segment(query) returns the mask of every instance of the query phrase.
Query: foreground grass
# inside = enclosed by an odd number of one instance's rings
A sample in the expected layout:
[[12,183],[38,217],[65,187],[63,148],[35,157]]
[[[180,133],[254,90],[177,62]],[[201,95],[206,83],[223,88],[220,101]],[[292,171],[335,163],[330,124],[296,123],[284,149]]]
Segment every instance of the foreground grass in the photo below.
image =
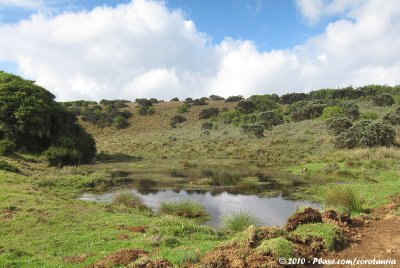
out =
[[[210,249],[218,243],[221,239],[211,228],[199,225],[191,220],[172,216],[156,216],[141,212],[134,208],[106,206],[94,203],[80,201],[65,197],[66,189],[61,192],[53,191],[32,185],[30,179],[23,176],[0,171],[0,212],[0,267],[83,267],[108,254],[122,248],[139,248],[149,251],[157,250],[159,258],[166,258],[177,266],[197,255]],[[83,254],[88,255],[86,261],[77,265],[65,263],[62,257],[80,255]],[[174,248],[160,242],[167,236],[172,236],[179,240],[179,246]],[[145,226],[147,229],[146,233],[136,233],[125,230],[122,226]],[[120,234],[127,234],[128,238],[124,240],[117,239]],[[16,212],[11,215],[4,213],[11,208]]]

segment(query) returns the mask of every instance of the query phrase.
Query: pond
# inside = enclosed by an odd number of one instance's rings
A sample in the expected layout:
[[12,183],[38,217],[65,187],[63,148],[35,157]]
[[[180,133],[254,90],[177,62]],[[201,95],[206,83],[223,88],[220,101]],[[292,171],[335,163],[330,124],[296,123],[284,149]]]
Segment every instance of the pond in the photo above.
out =
[[[217,194],[201,190],[154,190],[150,192],[141,193],[134,189],[129,189],[133,193],[141,197],[145,204],[156,211],[161,201],[169,201],[190,200],[198,202],[203,205],[206,210],[210,213],[211,218],[206,224],[216,227],[220,226],[221,222],[222,216],[232,211],[248,211],[259,219],[262,225],[269,226],[283,226],[291,214],[295,211],[298,206],[310,206],[320,208],[320,204],[307,201],[289,200],[285,199],[281,196],[275,197],[260,197],[254,194],[239,194],[229,193],[225,191]],[[105,203],[111,203],[115,192],[114,190],[109,192],[100,194],[85,193],[80,198],[81,200]]]

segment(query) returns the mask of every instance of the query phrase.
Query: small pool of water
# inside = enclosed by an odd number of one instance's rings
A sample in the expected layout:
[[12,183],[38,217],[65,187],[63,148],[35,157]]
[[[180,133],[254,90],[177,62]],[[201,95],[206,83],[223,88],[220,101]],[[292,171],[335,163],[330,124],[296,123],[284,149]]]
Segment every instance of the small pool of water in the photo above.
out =
[[[211,219],[206,223],[217,228],[221,223],[222,216],[232,211],[247,211],[251,213],[259,219],[262,225],[269,226],[283,226],[291,214],[295,211],[298,206],[310,206],[320,208],[320,204],[308,201],[288,200],[281,197],[261,197],[254,195],[235,194],[224,192],[217,194],[212,194],[208,191],[190,190],[158,190],[143,194],[134,189],[129,189],[135,194],[141,197],[145,204],[156,211],[160,202],[165,201],[190,200],[198,202],[211,214]],[[81,196],[80,200],[108,203],[112,202],[115,192],[109,192],[101,194],[96,194],[86,193]]]

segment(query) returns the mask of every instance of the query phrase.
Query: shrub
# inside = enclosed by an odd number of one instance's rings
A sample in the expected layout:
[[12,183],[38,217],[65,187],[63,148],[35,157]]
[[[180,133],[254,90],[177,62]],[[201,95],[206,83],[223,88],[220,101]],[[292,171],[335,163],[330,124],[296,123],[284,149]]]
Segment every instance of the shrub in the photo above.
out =
[[185,201],[167,201],[161,202],[159,206],[158,213],[163,214],[173,215],[188,218],[205,218],[209,217],[209,216],[208,212],[204,209],[202,205],[196,202],[188,200],[183,200]]
[[391,146],[395,144],[395,140],[396,134],[395,130],[390,126],[385,124],[379,123],[373,123],[367,120],[363,120],[356,123],[351,128],[337,136],[335,142],[336,146],[340,148],[352,148],[360,146],[363,147],[386,146]]
[[117,117],[113,118],[113,125],[118,129],[122,129],[128,127],[129,125],[126,119],[127,118],[125,118],[121,116],[115,116]]
[[390,106],[394,104],[395,102],[394,98],[391,95],[387,94],[379,94],[381,95],[377,95],[372,98],[373,104],[377,106]]
[[352,127],[353,124],[352,123],[349,119],[342,117],[333,117],[326,121],[326,125],[329,133],[336,136]]
[[304,93],[287,93],[289,94],[285,94],[280,97],[280,100],[282,104],[292,104],[296,102],[306,100],[308,97],[308,95]]
[[238,123],[240,123],[241,119],[241,115],[239,111],[237,110],[233,110],[231,111],[227,111],[222,113],[221,116],[222,119],[225,124]]
[[340,104],[340,108],[342,109],[344,115],[354,120],[358,119],[360,115],[359,109],[358,105],[354,102],[350,101],[345,101]]
[[260,224],[260,220],[249,212],[243,211],[233,211],[229,213],[222,216],[222,227],[227,231],[233,232],[235,233],[244,231],[246,228],[252,225],[256,225]]
[[0,140],[0,155],[5,156],[12,154],[16,149],[16,147],[15,143],[7,139],[3,139],[5,140]]
[[264,95],[253,95],[248,99],[251,101],[255,104],[255,109],[259,111],[263,111],[272,110],[279,108],[279,106],[277,102],[279,101],[279,97],[273,95],[269,95],[268,94]]
[[333,117],[339,117],[343,115],[343,113],[342,109],[338,106],[329,106],[324,108],[322,113],[320,118],[326,120]]
[[383,122],[388,124],[395,125],[400,125],[400,115],[394,114],[387,114],[383,116]]
[[189,111],[190,105],[185,103],[186,104],[181,105],[177,107],[177,112],[180,113],[187,113]]
[[202,123],[202,129],[207,129],[208,130],[212,129],[213,125],[213,123],[211,122],[204,122],[206,123]]
[[295,121],[299,121],[308,119],[312,119],[318,117],[322,114],[323,110],[326,106],[322,101],[318,100],[315,100],[311,101],[300,101],[296,102],[290,106],[289,111],[291,118]]
[[264,126],[259,124],[243,124],[241,128],[243,132],[244,133],[251,137],[261,138],[264,137]]
[[139,106],[138,109],[139,114],[142,115],[153,115],[155,112],[155,108],[150,106]]
[[207,98],[205,97],[199,99],[195,99],[191,102],[193,106],[194,105],[199,106],[208,105],[207,100]]
[[78,151],[79,150],[60,147],[50,147],[50,148],[43,152],[42,156],[43,155],[49,164],[51,166],[60,167],[67,166],[71,166],[80,164],[82,156],[82,154]]
[[55,146],[64,136],[68,136],[70,140],[72,154],[78,153],[80,156],[80,163],[87,163],[91,161],[96,151],[95,142],[91,135],[86,132],[77,122],[76,116],[54,100],[55,96],[43,88],[36,85],[34,81],[25,80],[20,77],[0,71],[0,134],[3,138],[11,140],[18,148],[22,148],[29,152],[43,152],[51,146]]
[[240,112],[244,114],[250,114],[254,112],[256,107],[255,103],[253,101],[249,100],[243,100],[239,101],[236,107],[236,109]]
[[153,105],[152,101],[149,100],[145,98],[138,98],[134,101],[140,106],[145,107],[149,107]]
[[113,198],[113,204],[119,205],[123,205],[127,207],[130,207],[138,209],[142,209],[146,208],[146,207],[140,197],[137,196],[133,193],[127,189],[119,189],[115,194]]
[[284,120],[282,114],[277,111],[267,111],[260,114],[259,119],[260,123],[264,125],[264,126],[268,128],[269,127],[279,125],[284,123]]
[[172,102],[173,101],[177,101],[175,102],[179,101],[179,98],[177,97],[172,98],[170,101]]
[[328,190],[325,195],[324,202],[326,206],[341,210],[348,213],[359,213],[363,212],[362,206],[364,199],[360,194],[355,192],[349,187],[338,186]]
[[175,115],[177,116],[172,117],[170,123],[170,125],[174,128],[176,128],[177,125],[182,123],[188,120],[184,117],[180,115]]
[[245,123],[246,124],[253,124],[257,122],[258,118],[256,114],[244,114],[246,115],[241,115],[241,119],[240,117],[241,122]]
[[211,95],[210,94],[209,99],[213,101],[219,101],[224,100],[226,99],[222,97],[217,95]]
[[156,104],[160,102],[155,98],[150,98],[149,100],[152,104]]
[[212,117],[213,116],[217,116],[219,113],[219,109],[217,108],[208,108],[204,109],[200,112],[199,117],[201,119],[208,119]]
[[244,99],[242,95],[239,95],[235,96],[230,96],[227,98],[226,98],[225,102],[238,102]]

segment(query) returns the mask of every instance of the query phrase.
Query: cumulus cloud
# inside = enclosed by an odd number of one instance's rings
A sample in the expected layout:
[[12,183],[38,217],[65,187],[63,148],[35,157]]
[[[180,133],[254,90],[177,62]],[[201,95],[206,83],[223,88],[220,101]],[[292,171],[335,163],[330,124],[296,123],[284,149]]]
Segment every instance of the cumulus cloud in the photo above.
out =
[[[305,43],[288,50],[259,51],[251,40],[235,40],[228,38],[218,44],[212,44],[207,34],[199,32],[192,21],[187,20],[179,10],[170,10],[161,2],[146,0],[137,0],[115,7],[98,7],[90,11],[67,12],[54,16],[38,14],[16,24],[0,25],[0,60],[16,62],[22,74],[37,81],[41,85],[54,92],[59,100],[117,98],[155,97],[164,99],[191,96],[196,97],[218,94],[226,96],[237,94],[283,93],[304,90],[351,85],[357,86],[372,83],[399,84],[400,58],[400,8],[396,0],[387,0],[383,6],[380,0],[356,1],[357,5],[342,7],[337,0],[336,9],[346,13],[346,18],[335,21],[328,25],[324,33],[311,38]],[[329,1],[332,6],[335,1]]]

